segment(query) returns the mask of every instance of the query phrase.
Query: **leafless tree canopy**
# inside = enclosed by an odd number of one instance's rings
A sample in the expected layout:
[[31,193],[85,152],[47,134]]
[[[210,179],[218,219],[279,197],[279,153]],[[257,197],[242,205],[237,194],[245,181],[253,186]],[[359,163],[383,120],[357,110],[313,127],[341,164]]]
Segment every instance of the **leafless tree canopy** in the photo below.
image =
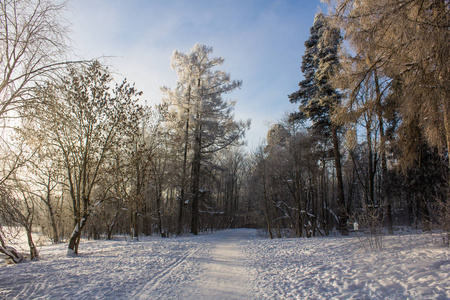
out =
[[1,74],[0,85],[0,117],[5,117],[7,113],[21,107],[33,99],[30,90],[35,83],[52,78],[55,70],[60,69],[65,63],[65,54],[68,48],[67,43],[66,26],[61,16],[66,7],[66,2],[56,3],[51,1],[17,0],[0,1],[0,70]]

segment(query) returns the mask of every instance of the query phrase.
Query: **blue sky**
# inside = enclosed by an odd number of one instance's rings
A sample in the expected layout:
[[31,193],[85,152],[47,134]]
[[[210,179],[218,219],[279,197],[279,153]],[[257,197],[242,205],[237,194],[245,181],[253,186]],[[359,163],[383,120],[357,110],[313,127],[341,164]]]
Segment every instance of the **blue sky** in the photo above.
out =
[[235,115],[237,119],[252,119],[252,128],[246,135],[250,149],[255,148],[265,137],[270,124],[276,123],[284,114],[295,110],[296,106],[289,103],[287,95],[295,91],[302,77],[300,68],[304,47],[304,42],[309,36],[309,29],[321,4],[319,0],[127,0],[71,0],[67,18],[71,24],[69,35],[73,41],[75,54],[87,59],[103,56],[107,56],[106,61],[121,78],[125,77],[131,82],[135,82],[138,89],[144,92],[142,99],[151,105],[161,101],[160,86],[176,87],[177,76],[170,66],[170,57],[175,49],[187,53],[196,42],[214,47],[214,55],[226,58],[221,69],[231,74],[232,79],[244,80],[242,88],[226,96],[229,100],[237,100]]

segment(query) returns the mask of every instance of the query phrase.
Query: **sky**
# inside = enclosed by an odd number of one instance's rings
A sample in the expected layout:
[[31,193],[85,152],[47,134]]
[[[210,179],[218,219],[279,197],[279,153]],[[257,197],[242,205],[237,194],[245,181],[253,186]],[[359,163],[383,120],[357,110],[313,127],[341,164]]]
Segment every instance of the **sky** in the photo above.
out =
[[137,89],[143,92],[142,100],[149,105],[160,103],[163,95],[159,92],[161,86],[175,87],[177,80],[176,72],[170,67],[170,57],[175,49],[187,54],[197,42],[214,48],[213,57],[222,57],[226,60],[220,69],[229,73],[232,79],[244,81],[241,89],[225,96],[225,99],[236,100],[235,118],[239,120],[252,119],[252,127],[246,134],[249,149],[255,149],[265,138],[270,125],[279,122],[286,113],[295,111],[298,105],[289,103],[288,95],[297,90],[299,81],[303,78],[300,68],[302,56],[305,50],[304,43],[307,39],[316,13],[327,8],[317,0],[122,0],[69,0],[69,9],[66,13],[66,18],[71,24],[68,34],[72,41],[74,53],[81,58],[88,59],[103,57],[102,61],[110,66],[120,81],[124,78],[135,84]]

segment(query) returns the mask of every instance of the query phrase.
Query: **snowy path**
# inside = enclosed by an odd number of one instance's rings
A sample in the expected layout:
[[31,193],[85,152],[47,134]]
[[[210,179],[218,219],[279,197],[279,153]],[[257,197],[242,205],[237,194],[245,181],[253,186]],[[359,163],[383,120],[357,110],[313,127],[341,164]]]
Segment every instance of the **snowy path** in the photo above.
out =
[[80,247],[80,255],[76,257],[66,257],[66,244],[44,246],[40,248],[41,260],[13,265],[0,264],[0,299],[200,299],[402,299],[450,299],[450,248],[439,246],[441,237],[437,234],[417,234],[406,232],[384,238],[385,249],[367,252],[361,246],[357,237],[334,237],[303,239],[269,239],[258,236],[256,230],[246,229],[237,229],[196,236],[169,238],[143,238],[139,241],[83,241]]
[[219,233],[220,237],[220,241],[215,246],[212,253],[208,259],[203,262],[203,270],[200,276],[195,281],[194,289],[183,296],[183,299],[251,299],[250,283],[254,280],[248,274],[246,263],[248,260],[244,255],[240,247],[241,241],[247,241],[250,237],[254,236],[254,230],[242,230],[230,230]]
[[[141,291],[135,294],[132,298],[139,299],[167,299],[171,298],[182,299],[247,299],[251,298],[251,293],[247,284],[253,280],[248,277],[245,262],[248,261],[244,255],[240,246],[243,241],[247,241],[256,235],[255,230],[241,229],[218,232],[210,236],[201,236],[196,238],[202,242],[201,247],[197,247],[189,251],[173,263],[160,273],[155,276],[143,287]],[[170,278],[179,276],[181,272],[187,272],[194,272],[191,277],[188,284],[185,283],[170,287],[164,285],[171,282]],[[171,296],[168,298],[168,288],[169,288]],[[191,267],[186,268],[187,264]]]

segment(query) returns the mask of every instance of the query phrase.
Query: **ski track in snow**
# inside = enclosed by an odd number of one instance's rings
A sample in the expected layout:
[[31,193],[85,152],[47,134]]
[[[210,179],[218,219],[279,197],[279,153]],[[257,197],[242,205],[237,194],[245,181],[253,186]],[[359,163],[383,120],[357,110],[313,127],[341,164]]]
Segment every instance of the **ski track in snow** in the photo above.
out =
[[40,250],[42,260],[12,265],[0,264],[0,299],[450,299],[450,249],[438,246],[440,235],[404,233],[383,238],[384,249],[375,251],[365,251],[356,236],[301,239],[269,239],[259,236],[255,229],[235,229],[197,236],[173,238],[143,238],[139,241],[81,241],[79,257],[67,257],[65,244],[44,246]]
[[[172,282],[170,277],[177,277],[178,273],[182,271],[182,265],[186,265],[188,263],[188,259],[197,254],[206,247],[199,247],[188,251],[188,252],[169,265],[165,267],[162,271],[154,275],[152,279],[139,291],[130,298],[137,299],[149,299],[163,297],[167,292],[163,286],[168,282]],[[158,296],[157,293],[161,294]]]

